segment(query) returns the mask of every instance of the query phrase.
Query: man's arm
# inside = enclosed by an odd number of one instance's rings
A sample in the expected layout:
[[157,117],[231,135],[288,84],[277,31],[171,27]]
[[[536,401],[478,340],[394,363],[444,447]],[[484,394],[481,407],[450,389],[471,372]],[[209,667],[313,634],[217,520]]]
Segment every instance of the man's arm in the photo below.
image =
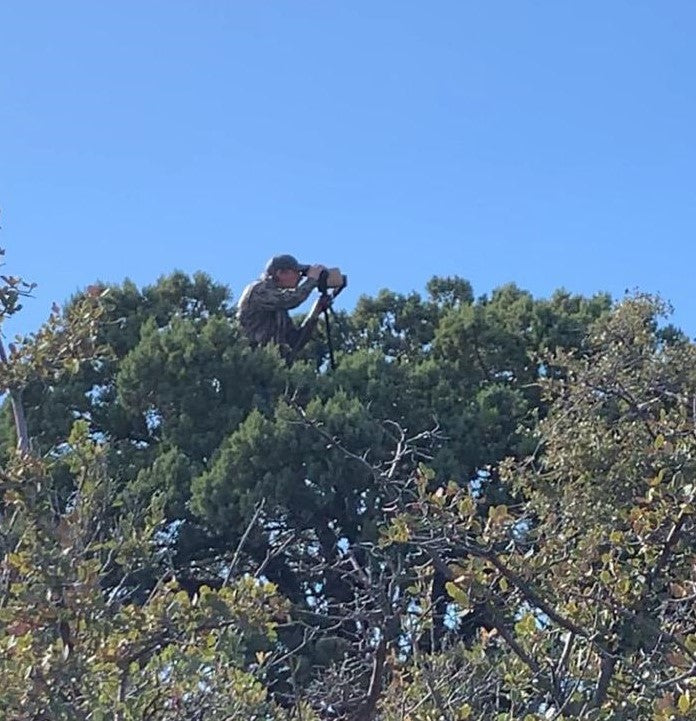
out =
[[269,284],[260,285],[253,290],[253,303],[255,307],[265,310],[285,309],[286,310],[296,308],[309,297],[310,293],[317,287],[317,280],[308,277],[295,288],[279,288]]
[[310,312],[299,328],[294,328],[293,337],[291,341],[291,348],[294,355],[300,351],[308,342],[318,322],[320,314],[330,306],[331,302],[330,298],[323,296],[316,300]]

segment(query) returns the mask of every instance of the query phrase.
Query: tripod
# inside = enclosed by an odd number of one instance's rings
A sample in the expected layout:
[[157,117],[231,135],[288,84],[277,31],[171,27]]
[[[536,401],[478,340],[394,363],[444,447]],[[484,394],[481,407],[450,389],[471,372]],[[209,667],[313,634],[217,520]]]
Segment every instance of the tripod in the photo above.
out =
[[331,295],[326,288],[322,291],[321,296],[325,301],[325,307],[323,311],[324,316],[330,365],[331,369],[335,371],[336,365],[331,330],[330,316],[333,314],[335,317],[335,312],[332,307],[333,301],[341,291],[345,289],[347,282],[346,276],[343,276],[343,284],[332,291]]
[[292,365],[300,349],[307,343],[319,317],[323,313],[325,322],[330,364],[331,369],[334,370],[336,366],[331,329],[330,313],[335,315],[332,306],[332,302],[347,285],[347,277],[342,275],[342,284],[331,288],[330,293],[325,277],[319,283],[321,305],[315,304],[311,314],[306,318],[301,327],[299,335],[285,356],[287,365]]

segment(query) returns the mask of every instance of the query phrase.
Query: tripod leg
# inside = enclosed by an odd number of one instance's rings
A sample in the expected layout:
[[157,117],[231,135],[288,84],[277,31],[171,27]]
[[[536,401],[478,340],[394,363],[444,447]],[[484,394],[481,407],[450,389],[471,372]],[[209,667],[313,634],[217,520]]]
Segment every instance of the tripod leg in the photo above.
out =
[[326,327],[327,342],[329,353],[330,366],[333,371],[335,368],[335,360],[332,340],[331,331],[330,319],[329,312],[328,308],[324,311],[324,315]]

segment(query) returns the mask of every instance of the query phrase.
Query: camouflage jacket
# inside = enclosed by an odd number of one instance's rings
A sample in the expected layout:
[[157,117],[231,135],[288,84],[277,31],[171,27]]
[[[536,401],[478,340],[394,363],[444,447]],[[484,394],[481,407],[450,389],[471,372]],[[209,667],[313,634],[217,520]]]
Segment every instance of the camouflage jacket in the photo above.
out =
[[306,300],[317,284],[316,280],[307,278],[294,289],[279,288],[271,277],[264,277],[246,286],[240,298],[237,310],[237,317],[248,338],[253,342],[263,345],[272,342],[292,348],[296,347],[301,336],[301,330],[293,324],[288,311],[297,307]]

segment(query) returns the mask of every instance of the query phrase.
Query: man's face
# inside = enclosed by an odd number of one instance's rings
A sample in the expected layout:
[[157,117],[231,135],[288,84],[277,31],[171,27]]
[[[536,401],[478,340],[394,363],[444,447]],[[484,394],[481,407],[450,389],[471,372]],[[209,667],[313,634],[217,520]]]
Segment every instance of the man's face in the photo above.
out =
[[284,269],[282,270],[278,270],[275,275],[275,280],[277,285],[282,288],[293,288],[297,286],[301,277],[299,271],[290,269]]

